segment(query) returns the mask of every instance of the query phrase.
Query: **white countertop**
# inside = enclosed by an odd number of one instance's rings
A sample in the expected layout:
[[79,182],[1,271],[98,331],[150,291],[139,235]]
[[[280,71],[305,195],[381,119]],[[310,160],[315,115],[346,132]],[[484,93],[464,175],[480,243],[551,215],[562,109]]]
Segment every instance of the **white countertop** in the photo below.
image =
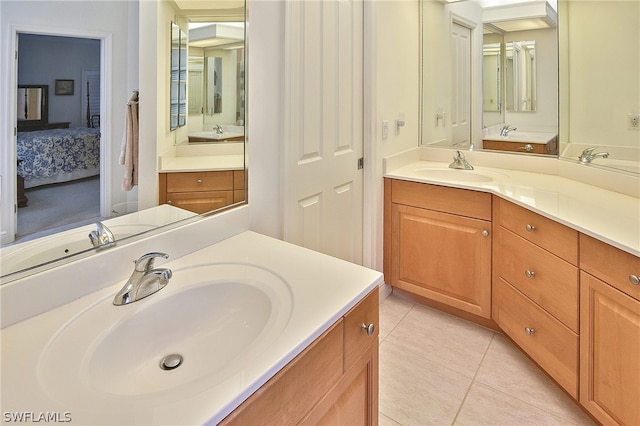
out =
[[[477,166],[466,152],[467,158],[479,174],[485,172],[494,179],[489,182],[463,182],[447,179],[441,176],[437,178],[428,178],[416,172],[420,169],[429,168],[447,168],[450,162],[434,161],[426,161],[413,154],[385,160],[386,167],[384,177],[489,192],[570,227],[637,256],[640,256],[640,198],[578,181],[563,176],[493,167]],[[527,161],[521,158],[512,161]],[[455,151],[449,150],[452,156]]]
[[[222,419],[320,335],[382,281],[382,275],[378,272],[252,232],[247,231],[160,266],[174,269],[174,276],[168,286],[157,294],[180,285],[179,271],[192,265],[212,263],[236,263],[253,265],[276,274],[289,286],[292,303],[291,315],[283,331],[272,344],[241,371],[227,379],[212,382],[206,389],[201,386],[188,387],[190,394],[176,397],[167,391],[143,399],[116,395],[106,395],[94,401],[89,394],[77,400],[69,400],[43,389],[40,379],[41,356],[56,334],[84,309],[103,300],[110,301],[124,283],[120,282],[60,307],[2,329],[0,335],[2,342],[2,406],[4,412],[58,412],[63,420],[66,412],[75,424],[215,424]],[[131,304],[141,306],[156,295]]]
[[245,158],[244,154],[233,154],[231,155],[214,155],[192,156],[171,156],[161,157],[159,173],[182,172],[209,171],[243,170],[244,166]]

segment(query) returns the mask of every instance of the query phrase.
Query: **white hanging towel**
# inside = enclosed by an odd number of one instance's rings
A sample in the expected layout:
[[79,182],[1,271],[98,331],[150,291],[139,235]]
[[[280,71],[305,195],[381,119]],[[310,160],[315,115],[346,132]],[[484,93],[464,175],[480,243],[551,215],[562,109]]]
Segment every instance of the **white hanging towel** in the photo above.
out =
[[122,187],[123,191],[130,191],[134,186],[138,184],[138,148],[139,138],[138,115],[138,91],[134,91],[126,106],[125,123],[125,133],[123,139],[123,143],[120,158],[120,164],[125,166],[125,173],[123,178]]

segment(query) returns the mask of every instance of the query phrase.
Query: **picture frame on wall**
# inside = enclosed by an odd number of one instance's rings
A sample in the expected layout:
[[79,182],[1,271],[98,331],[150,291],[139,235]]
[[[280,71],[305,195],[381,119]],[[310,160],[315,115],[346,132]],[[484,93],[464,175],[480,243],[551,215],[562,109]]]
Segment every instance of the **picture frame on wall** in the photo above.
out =
[[55,79],[55,95],[74,95],[74,80]]

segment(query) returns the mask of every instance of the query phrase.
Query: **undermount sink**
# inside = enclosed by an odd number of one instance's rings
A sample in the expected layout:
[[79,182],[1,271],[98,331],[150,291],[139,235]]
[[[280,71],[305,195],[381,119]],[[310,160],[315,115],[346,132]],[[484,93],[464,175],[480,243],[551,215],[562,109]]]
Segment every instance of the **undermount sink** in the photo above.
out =
[[113,294],[99,301],[74,317],[49,341],[40,360],[37,372],[39,380],[50,397],[63,403],[83,401],[100,401],[102,408],[118,408],[123,401],[134,401],[138,407],[165,398],[179,399],[188,397],[238,375],[247,367],[247,360],[260,355],[282,333],[291,315],[293,302],[290,288],[279,276],[263,268],[246,264],[211,264],[173,270],[173,277],[165,288],[149,297],[125,306],[112,305]]
[[492,182],[499,174],[494,172],[471,170],[465,170],[446,168],[421,168],[414,171],[419,177],[430,179],[443,180],[459,182]]

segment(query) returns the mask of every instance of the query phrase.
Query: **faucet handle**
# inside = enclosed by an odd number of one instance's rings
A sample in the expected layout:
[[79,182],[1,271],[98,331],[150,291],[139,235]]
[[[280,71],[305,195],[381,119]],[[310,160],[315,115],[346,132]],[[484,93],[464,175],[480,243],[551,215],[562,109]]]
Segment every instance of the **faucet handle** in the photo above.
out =
[[135,261],[135,270],[139,272],[144,272],[152,270],[154,267],[154,262],[156,257],[161,257],[166,260],[169,256],[168,254],[159,252],[153,252],[145,254]]

